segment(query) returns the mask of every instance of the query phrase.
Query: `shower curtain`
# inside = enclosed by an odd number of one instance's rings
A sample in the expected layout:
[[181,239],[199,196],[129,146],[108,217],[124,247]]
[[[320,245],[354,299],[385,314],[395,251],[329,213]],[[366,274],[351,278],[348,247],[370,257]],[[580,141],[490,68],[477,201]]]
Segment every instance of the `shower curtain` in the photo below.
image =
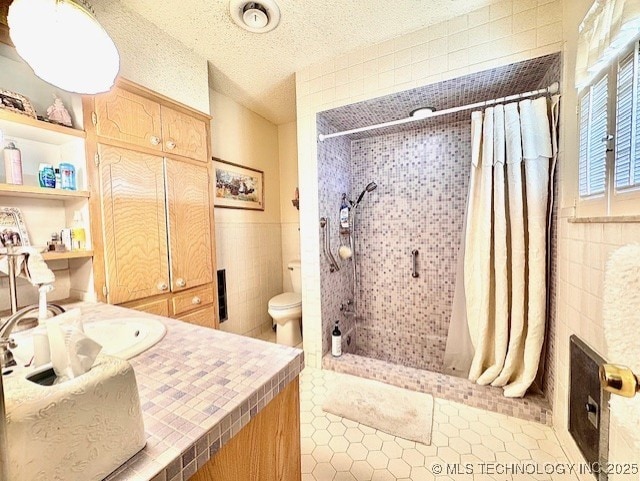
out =
[[[457,371],[469,369],[468,378],[482,385],[502,386],[506,397],[522,397],[536,378],[544,339],[547,305],[547,223],[551,185],[550,174],[557,150],[555,141],[559,99],[556,95],[551,101],[549,115],[547,98],[541,98],[487,108],[484,112],[472,112],[472,164],[463,255],[463,285],[457,284],[456,297],[461,298],[458,292],[463,289],[464,306],[454,306],[453,312],[458,314],[451,322],[450,334],[454,327],[460,331],[460,319],[466,319],[473,350],[470,366],[456,366]],[[445,370],[448,357],[445,353]]]

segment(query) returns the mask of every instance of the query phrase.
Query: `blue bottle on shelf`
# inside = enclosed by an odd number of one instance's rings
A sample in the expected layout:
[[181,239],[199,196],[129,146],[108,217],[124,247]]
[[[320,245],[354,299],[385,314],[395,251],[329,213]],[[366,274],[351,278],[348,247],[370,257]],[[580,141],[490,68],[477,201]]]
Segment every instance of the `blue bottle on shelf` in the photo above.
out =
[[60,163],[59,167],[61,178],[61,188],[67,190],[77,190],[76,181],[76,175],[75,168],[72,164],[68,163]]

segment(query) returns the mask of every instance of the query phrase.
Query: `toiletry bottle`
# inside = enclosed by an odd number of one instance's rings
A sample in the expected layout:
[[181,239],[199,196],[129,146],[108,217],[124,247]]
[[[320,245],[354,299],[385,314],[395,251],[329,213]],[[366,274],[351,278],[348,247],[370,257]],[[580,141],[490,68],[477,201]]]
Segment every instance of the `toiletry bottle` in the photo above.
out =
[[65,190],[76,190],[76,175],[75,168],[72,164],[68,163],[62,163],[59,165],[61,176],[61,188]]
[[342,200],[340,210],[340,221],[341,231],[345,231],[349,229],[349,206],[347,201],[346,194],[342,194]]
[[61,175],[60,170],[61,169],[57,168],[55,170],[54,168],[55,176],[55,188],[57,189],[61,189]]
[[55,173],[53,168],[51,164],[41,163],[39,166],[39,183],[40,187],[47,188],[55,188]]
[[81,211],[75,211],[74,215],[74,219],[73,226],[71,230],[72,244],[72,250],[79,250],[86,249],[86,233],[83,225]]
[[21,152],[15,145],[16,144],[10,141],[4,150],[4,160],[6,176],[6,182],[9,184],[23,185],[22,167]]
[[342,355],[341,332],[338,325],[340,321],[336,321],[332,334],[332,354],[334,357],[338,357]]

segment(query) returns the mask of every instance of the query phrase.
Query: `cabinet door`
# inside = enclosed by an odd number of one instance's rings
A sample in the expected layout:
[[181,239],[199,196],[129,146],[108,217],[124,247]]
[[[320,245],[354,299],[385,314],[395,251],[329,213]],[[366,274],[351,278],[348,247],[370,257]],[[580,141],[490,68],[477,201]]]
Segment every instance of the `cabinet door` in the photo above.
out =
[[175,292],[213,282],[213,262],[211,220],[211,204],[209,196],[209,175],[207,167],[166,158],[170,254],[171,260],[171,289]]
[[215,307],[211,305],[202,309],[185,314],[181,315],[177,319],[193,324],[204,327],[217,328],[216,324],[215,313]]
[[97,119],[96,128],[97,135],[156,150],[162,152],[162,135],[160,115],[160,104],[116,87],[108,93],[95,97],[95,106]]
[[207,131],[205,122],[170,108],[163,106],[161,108],[162,123],[163,145],[164,151],[170,153],[191,158],[205,162],[209,162],[208,155],[208,142]]
[[104,227],[106,279],[108,290],[108,302],[117,304],[166,292],[169,288],[169,275],[163,162],[163,158],[99,144],[100,164],[101,198]]

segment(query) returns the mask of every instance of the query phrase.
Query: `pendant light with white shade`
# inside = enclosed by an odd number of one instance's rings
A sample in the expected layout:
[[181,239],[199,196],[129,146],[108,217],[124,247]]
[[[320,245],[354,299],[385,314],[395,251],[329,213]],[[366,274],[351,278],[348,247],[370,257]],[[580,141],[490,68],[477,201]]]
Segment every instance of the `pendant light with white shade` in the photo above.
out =
[[41,79],[63,90],[83,94],[95,94],[111,90],[119,70],[119,53],[112,39],[96,19],[92,7],[83,0],[14,0],[9,8],[8,19],[10,37],[18,53]]

